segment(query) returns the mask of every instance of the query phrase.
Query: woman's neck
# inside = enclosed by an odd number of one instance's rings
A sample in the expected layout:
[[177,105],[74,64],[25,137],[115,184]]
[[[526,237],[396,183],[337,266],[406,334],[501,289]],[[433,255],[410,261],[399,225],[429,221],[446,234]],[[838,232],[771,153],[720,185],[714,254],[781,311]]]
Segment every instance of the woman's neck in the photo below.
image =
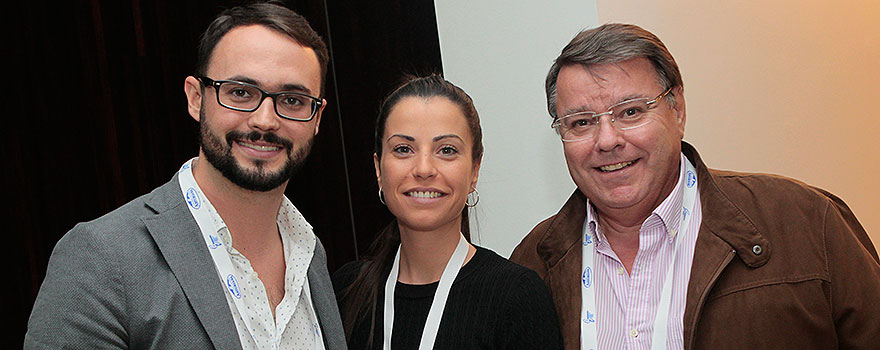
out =
[[[427,284],[439,281],[447,264],[458,245],[461,236],[460,227],[456,222],[455,226],[450,225],[437,230],[425,231],[420,231],[405,227],[401,224],[400,229],[401,236],[400,263],[398,281],[407,284]],[[472,258],[476,251],[475,247],[469,244],[465,264]]]

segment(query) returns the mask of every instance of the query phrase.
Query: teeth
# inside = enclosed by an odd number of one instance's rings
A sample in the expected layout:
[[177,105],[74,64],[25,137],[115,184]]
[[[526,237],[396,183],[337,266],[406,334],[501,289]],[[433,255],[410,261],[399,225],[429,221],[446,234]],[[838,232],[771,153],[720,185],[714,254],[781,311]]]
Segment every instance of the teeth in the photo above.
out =
[[442,196],[442,194],[438,192],[426,191],[415,191],[411,192],[408,192],[407,195],[411,197],[420,198],[436,198]]
[[247,143],[239,141],[238,144],[242,146],[254,149],[260,151],[275,151],[280,149],[282,147],[276,146],[266,146]]
[[600,170],[604,172],[608,172],[618,170],[635,163],[632,161],[628,162],[623,162],[611,165],[603,166],[599,168]]

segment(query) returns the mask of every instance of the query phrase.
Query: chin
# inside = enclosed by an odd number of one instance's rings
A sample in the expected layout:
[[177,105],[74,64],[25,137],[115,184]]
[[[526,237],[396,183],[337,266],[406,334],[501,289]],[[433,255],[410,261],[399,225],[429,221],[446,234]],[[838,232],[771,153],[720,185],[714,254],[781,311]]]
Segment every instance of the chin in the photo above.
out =
[[589,193],[582,190],[581,191],[594,205],[599,204],[604,207],[618,209],[631,207],[638,204],[645,199],[639,196],[637,190],[629,188],[619,188],[608,191],[605,191],[601,194],[593,192],[594,193]]
[[453,222],[459,223],[461,219],[460,215],[456,219],[440,218],[436,216],[397,216],[398,222],[402,230],[409,230],[425,232],[436,231],[453,225]]

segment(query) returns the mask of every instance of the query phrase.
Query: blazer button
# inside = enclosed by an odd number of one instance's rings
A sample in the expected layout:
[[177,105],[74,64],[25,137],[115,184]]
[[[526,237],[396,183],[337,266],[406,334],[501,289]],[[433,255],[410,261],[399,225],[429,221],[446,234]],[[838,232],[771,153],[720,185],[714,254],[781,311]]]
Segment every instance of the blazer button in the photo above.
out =
[[757,244],[752,247],[752,252],[756,255],[761,255],[763,251],[762,247],[759,245]]

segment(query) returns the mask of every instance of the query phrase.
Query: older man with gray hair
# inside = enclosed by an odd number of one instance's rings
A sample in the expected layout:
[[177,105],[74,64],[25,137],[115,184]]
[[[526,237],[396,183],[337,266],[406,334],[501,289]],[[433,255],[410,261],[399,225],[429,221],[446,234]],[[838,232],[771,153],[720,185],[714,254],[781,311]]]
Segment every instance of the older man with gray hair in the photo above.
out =
[[538,224],[512,253],[511,260],[536,270],[548,284],[558,312],[566,349],[876,349],[880,344],[880,259],[866,232],[843,201],[829,192],[781,176],[723,171],[708,168],[692,145],[683,142],[686,114],[682,77],[673,57],[657,36],[635,25],[609,24],[579,33],[561,52],[547,75],[546,90],[552,125],[561,137],[566,162],[577,188],[558,213]]

